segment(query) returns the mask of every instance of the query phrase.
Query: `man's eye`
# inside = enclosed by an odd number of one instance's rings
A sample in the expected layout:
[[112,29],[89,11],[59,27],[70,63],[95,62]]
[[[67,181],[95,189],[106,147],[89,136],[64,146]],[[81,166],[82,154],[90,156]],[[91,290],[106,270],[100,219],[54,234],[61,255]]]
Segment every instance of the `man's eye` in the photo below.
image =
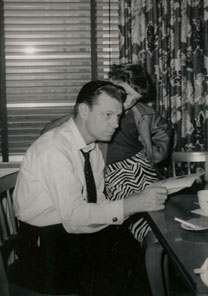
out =
[[111,113],[105,113],[105,117],[109,118],[110,116],[111,118]]

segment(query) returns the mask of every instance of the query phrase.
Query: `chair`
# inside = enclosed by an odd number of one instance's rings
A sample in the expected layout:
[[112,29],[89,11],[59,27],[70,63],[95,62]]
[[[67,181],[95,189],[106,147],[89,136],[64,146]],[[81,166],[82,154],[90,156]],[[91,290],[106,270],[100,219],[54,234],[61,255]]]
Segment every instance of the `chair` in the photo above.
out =
[[[14,214],[12,202],[12,192],[15,185],[16,180],[17,176],[17,172],[16,172],[0,178],[0,296],[46,296],[46,294],[31,291],[17,284],[12,276],[12,271],[19,267],[18,263],[18,259],[14,251],[15,243],[18,231],[18,222]],[[80,296],[74,293],[65,295],[66,296]],[[48,293],[47,296],[51,296]]]
[[176,164],[179,163],[181,164],[186,162],[187,174],[195,173],[197,171],[193,172],[192,169],[192,167],[194,163],[200,163],[204,162],[205,180],[207,183],[208,181],[208,152],[204,151],[205,152],[173,152],[172,155],[172,170],[173,176],[176,176],[177,175]]

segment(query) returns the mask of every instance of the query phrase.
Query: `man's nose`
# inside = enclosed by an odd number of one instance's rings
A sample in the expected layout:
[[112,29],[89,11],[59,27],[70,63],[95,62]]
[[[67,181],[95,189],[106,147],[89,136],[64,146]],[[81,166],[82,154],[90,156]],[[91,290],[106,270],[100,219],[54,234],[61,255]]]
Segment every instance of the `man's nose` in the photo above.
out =
[[116,117],[112,119],[111,124],[114,128],[117,128],[119,125],[119,119]]

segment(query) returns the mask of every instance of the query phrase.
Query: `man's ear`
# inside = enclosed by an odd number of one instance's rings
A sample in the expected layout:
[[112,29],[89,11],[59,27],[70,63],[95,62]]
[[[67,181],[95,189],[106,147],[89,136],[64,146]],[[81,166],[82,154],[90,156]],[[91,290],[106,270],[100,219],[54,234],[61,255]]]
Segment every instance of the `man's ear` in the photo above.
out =
[[85,119],[87,117],[89,110],[89,106],[88,105],[84,103],[80,103],[78,107],[78,111],[80,116]]

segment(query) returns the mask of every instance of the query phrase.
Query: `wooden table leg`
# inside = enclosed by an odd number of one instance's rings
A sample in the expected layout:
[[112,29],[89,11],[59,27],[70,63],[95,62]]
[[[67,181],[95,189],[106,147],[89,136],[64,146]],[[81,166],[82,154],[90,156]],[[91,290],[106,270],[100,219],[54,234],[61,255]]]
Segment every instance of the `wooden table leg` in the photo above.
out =
[[166,295],[166,291],[164,277],[164,262],[165,264],[164,257],[164,252],[162,246],[157,242],[147,246],[145,254],[145,261],[147,274],[149,281],[152,293],[153,296],[164,296]]

